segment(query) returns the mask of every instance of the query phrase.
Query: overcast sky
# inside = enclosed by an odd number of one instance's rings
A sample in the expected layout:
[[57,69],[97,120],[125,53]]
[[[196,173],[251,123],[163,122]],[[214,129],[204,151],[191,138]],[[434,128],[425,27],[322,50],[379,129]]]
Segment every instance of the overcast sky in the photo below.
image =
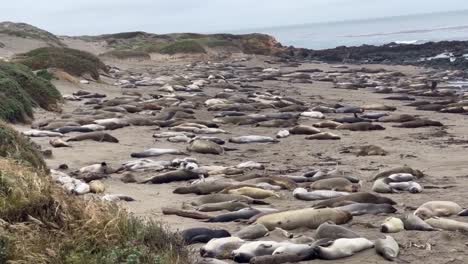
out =
[[26,22],[60,35],[74,35],[111,33],[138,30],[157,33],[182,32],[222,32],[255,28],[355,19],[391,16],[468,9],[468,0],[290,0],[115,0],[1,0],[0,21]]

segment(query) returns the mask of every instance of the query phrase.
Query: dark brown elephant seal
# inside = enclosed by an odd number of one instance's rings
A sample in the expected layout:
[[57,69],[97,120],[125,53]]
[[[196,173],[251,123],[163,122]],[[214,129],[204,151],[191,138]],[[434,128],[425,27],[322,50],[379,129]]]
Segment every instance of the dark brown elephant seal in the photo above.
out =
[[78,141],[91,140],[99,142],[105,142],[118,143],[119,141],[118,139],[105,132],[97,131],[98,132],[94,132],[86,133],[72,137],[66,140],[67,142],[74,141]]
[[379,204],[384,203],[392,205],[396,204],[396,202],[389,198],[365,192],[358,193],[354,193],[349,195],[328,199],[318,203],[312,207],[316,208],[335,207],[341,206],[347,203],[370,203]]
[[321,132],[320,130],[312,126],[300,125],[299,125],[289,129],[289,132],[294,135],[312,135],[317,134]]
[[336,129],[341,130],[360,131],[382,130],[384,130],[386,129],[382,126],[377,124],[373,124],[369,122],[359,122],[355,123],[350,123],[341,125],[336,128]]
[[405,122],[412,121],[416,119],[414,116],[406,114],[400,114],[396,115],[384,116],[378,119],[378,122],[391,122],[400,123]]
[[205,195],[192,202],[191,204],[195,206],[199,206],[204,204],[215,203],[225,202],[232,201],[238,201],[250,204],[268,204],[268,203],[258,200],[256,200],[246,196],[233,194],[225,194],[215,193],[217,194],[213,194]]
[[199,178],[199,174],[196,172],[185,170],[175,170],[177,171],[172,171],[153,176],[147,179],[142,181],[141,183],[150,183],[157,184],[168,183],[178,181],[185,181],[197,179]]
[[214,193],[216,193],[223,190],[228,187],[234,185],[231,183],[217,181],[213,182],[205,182],[192,185],[189,186],[179,187],[174,190],[173,193],[178,194],[186,194],[193,193],[199,195],[204,195]]
[[426,119],[416,119],[416,120],[404,122],[398,125],[393,126],[395,127],[404,128],[417,128],[422,127],[435,126],[440,127],[444,125],[441,122],[437,121],[430,120]]

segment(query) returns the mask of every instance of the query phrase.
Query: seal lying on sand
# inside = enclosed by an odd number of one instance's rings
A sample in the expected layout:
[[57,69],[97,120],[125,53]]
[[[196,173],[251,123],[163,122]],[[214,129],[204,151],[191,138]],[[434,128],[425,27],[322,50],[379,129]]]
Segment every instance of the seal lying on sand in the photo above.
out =
[[317,256],[322,259],[332,260],[337,259],[348,257],[353,255],[356,253],[375,246],[373,242],[365,238],[341,238],[333,241],[331,245],[327,247],[323,246],[319,246],[316,248]]
[[212,141],[196,139],[196,140],[192,141],[188,147],[187,146],[187,150],[191,152],[195,152],[205,154],[213,154],[220,155],[224,153],[224,148]]
[[360,184],[354,184],[347,179],[345,178],[332,178],[328,179],[321,179],[314,182],[309,186],[313,190],[331,190],[335,191],[352,192],[358,192],[360,188]]
[[296,188],[293,192],[293,196],[297,199],[307,201],[311,201],[328,199],[338,197],[344,196],[350,194],[347,192],[341,192],[329,190],[319,190],[308,192],[306,189],[302,188]]
[[229,142],[234,143],[240,144],[257,143],[276,143],[280,141],[276,139],[271,137],[266,136],[262,136],[250,135],[249,136],[245,136],[235,137],[229,139]]
[[340,136],[337,135],[333,133],[329,132],[324,132],[309,136],[308,136],[304,139],[309,140],[339,140],[341,139]]
[[404,122],[394,126],[394,127],[405,128],[417,128],[422,127],[435,126],[440,127],[444,125],[442,123],[438,121],[434,121],[426,119],[416,119],[416,120]]
[[168,154],[173,155],[186,155],[186,153],[176,149],[168,149],[150,148],[152,149],[148,149],[142,152],[139,152],[131,153],[131,157],[137,158],[154,157],[155,157]]
[[406,230],[410,230],[429,231],[434,231],[435,229],[419,217],[413,214],[406,214],[400,218],[403,222],[405,231]]
[[333,198],[320,202],[312,207],[316,208],[335,207],[343,205],[343,203],[351,202],[356,203],[364,203],[385,204],[395,205],[396,202],[389,198],[365,192],[355,193],[341,197]]
[[99,142],[105,142],[118,143],[119,141],[118,139],[114,137],[107,133],[100,131],[95,131],[97,132],[93,132],[81,134],[70,138],[65,141],[69,142],[72,141],[76,141],[91,140]]
[[260,238],[265,236],[268,232],[268,230],[264,225],[260,224],[254,224],[249,226],[245,227],[234,234],[234,236],[238,237],[242,239],[252,240]]
[[306,208],[304,209],[294,210],[270,214],[258,218],[256,222],[264,225],[267,229],[272,230],[276,227],[279,227],[286,230],[290,230],[298,228],[303,227],[314,229],[321,225],[323,223],[328,221],[332,221],[338,224],[343,224],[347,222],[353,218],[350,213],[339,210],[330,208],[320,209]]
[[209,194],[211,195],[206,195],[199,198],[195,201],[194,200],[191,204],[195,206],[199,206],[205,204],[218,203],[232,201],[237,201],[246,203],[251,204],[268,204],[268,203],[253,199],[249,197],[241,195],[229,194]]
[[400,173],[407,173],[412,175],[416,177],[416,178],[420,178],[424,177],[424,173],[419,170],[415,169],[412,168],[407,166],[402,166],[404,167],[399,167],[383,171],[377,174],[373,177],[372,181],[374,181],[379,178],[389,177],[390,175]]
[[331,223],[325,222],[318,227],[315,233],[314,238],[318,240],[321,239],[333,239],[333,240],[341,238],[356,238],[361,237],[360,235],[351,230],[341,226]]
[[336,128],[336,129],[341,130],[360,131],[364,131],[381,130],[385,130],[385,128],[380,125],[376,124],[373,124],[369,122],[357,122],[359,123],[345,124],[341,125]]
[[173,193],[180,194],[186,194],[193,193],[199,195],[204,195],[214,193],[221,191],[226,188],[233,185],[233,183],[232,183],[216,181],[214,182],[205,182],[192,185],[189,186],[179,187],[174,190]]
[[57,138],[55,139],[51,139],[49,142],[49,144],[55,148],[66,147],[70,147],[72,146],[68,144],[64,141],[61,139]]
[[461,206],[453,202],[449,201],[429,201],[420,206],[413,214],[417,216],[424,220],[433,217],[448,216],[455,215],[461,212],[463,209]]
[[446,218],[431,218],[426,220],[425,221],[425,222],[434,228],[451,231],[463,231],[468,232],[468,223]]
[[399,246],[398,244],[393,237],[389,236],[385,236],[385,239],[377,239],[375,242],[375,246],[376,252],[382,256],[386,259],[390,261],[394,261],[398,256],[399,252]]
[[147,179],[142,181],[141,183],[150,183],[157,184],[168,183],[178,181],[185,181],[197,179],[199,178],[199,173],[191,171],[185,170],[175,170],[177,171],[172,171],[153,176]]
[[367,214],[395,213],[397,211],[392,205],[384,203],[383,204],[365,203],[352,203],[354,204],[344,205],[346,206],[334,207],[337,209],[342,210],[348,212],[352,215],[355,216]]
[[206,228],[191,228],[185,230],[181,232],[181,234],[184,240],[187,244],[202,243],[206,243],[212,239],[215,238],[230,237],[231,235],[228,231],[224,230],[214,230]]
[[200,255],[203,257],[207,257],[221,259],[227,259],[231,258],[233,250],[238,249],[241,245],[245,243],[245,241],[237,237],[226,237],[220,238],[212,239],[205,245],[200,249]]
[[403,221],[399,218],[394,217],[390,217],[386,219],[385,218],[384,224],[383,222],[380,229],[382,233],[396,233],[401,231],[405,229]]
[[247,263],[253,258],[259,256],[272,255],[275,250],[279,247],[283,245],[283,243],[276,242],[272,241],[255,241],[253,242],[247,242],[237,249],[232,251],[232,257],[235,262],[242,263]]
[[244,195],[250,197],[254,199],[264,199],[270,197],[275,197],[279,198],[280,196],[276,193],[272,191],[259,188],[251,187],[239,187],[241,188],[232,189],[228,191],[228,193],[233,194]]
[[235,201],[228,201],[226,202],[214,203],[204,204],[198,207],[197,209],[198,211],[207,212],[220,211],[224,210],[231,211],[237,211],[241,209],[249,207],[247,203]]

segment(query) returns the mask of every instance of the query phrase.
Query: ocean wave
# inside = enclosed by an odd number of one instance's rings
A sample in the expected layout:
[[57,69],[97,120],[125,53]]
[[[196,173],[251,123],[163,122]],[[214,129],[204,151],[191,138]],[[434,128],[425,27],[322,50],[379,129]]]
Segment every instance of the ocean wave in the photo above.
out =
[[421,41],[417,40],[402,40],[400,41],[393,41],[397,44],[407,44],[405,45],[412,44],[416,44]]
[[383,36],[394,35],[405,34],[424,33],[437,31],[458,30],[468,29],[468,25],[461,25],[459,26],[443,27],[427,29],[417,29],[400,31],[392,32],[377,33],[359,34],[353,35],[355,34],[340,36],[343,37],[355,38],[366,37]]

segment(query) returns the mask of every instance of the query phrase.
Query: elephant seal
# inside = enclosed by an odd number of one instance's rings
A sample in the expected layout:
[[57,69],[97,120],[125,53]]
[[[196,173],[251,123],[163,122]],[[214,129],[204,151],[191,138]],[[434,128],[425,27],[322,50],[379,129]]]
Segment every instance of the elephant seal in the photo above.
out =
[[410,182],[390,182],[389,185],[392,189],[400,191],[407,191],[411,193],[418,193],[422,192],[423,188],[422,187],[419,183],[412,181],[408,181]]
[[327,121],[324,121],[313,124],[314,127],[321,128],[327,128],[334,129],[340,125],[342,125],[342,123],[337,122],[329,120],[325,120]]
[[318,227],[315,233],[314,238],[318,240],[323,239],[330,239],[335,240],[341,238],[356,238],[361,237],[360,235],[351,230],[341,226],[331,223],[325,222]]
[[324,132],[309,136],[308,136],[304,139],[309,140],[339,140],[341,139],[340,136],[337,135],[333,133],[329,132]]
[[280,128],[284,128],[293,126],[297,124],[296,120],[290,120],[278,119],[274,119],[276,120],[272,120],[260,122],[254,125],[257,127],[261,127]]
[[381,225],[380,230],[383,233],[396,233],[401,231],[405,229],[403,221],[399,218],[394,217],[390,217],[386,219],[385,220]]
[[61,139],[59,138],[54,138],[56,139],[51,139],[49,142],[49,144],[55,148],[66,147],[71,147],[71,145],[70,145]]
[[341,205],[345,202],[362,203],[387,204],[394,205],[397,203],[389,198],[365,192],[361,192],[359,193],[355,193],[348,195],[340,197],[333,198],[322,201],[313,206],[315,208],[336,207]]
[[414,116],[406,114],[398,114],[400,115],[396,115],[384,116],[378,119],[378,122],[388,122],[401,123],[415,120],[416,119]]
[[275,197],[279,198],[280,196],[276,193],[272,191],[259,188],[251,187],[240,187],[242,188],[233,189],[229,190],[228,193],[233,194],[242,195],[250,197],[254,199],[264,199],[270,197]]
[[207,244],[200,248],[200,255],[203,257],[207,257],[221,259],[227,259],[231,258],[232,254],[231,254],[233,250],[238,249],[241,245],[245,243],[245,241],[237,237],[226,237],[222,238],[211,239]]
[[62,137],[63,135],[62,133],[49,131],[41,130],[31,130],[27,131],[23,131],[22,134],[26,136],[33,137]]
[[372,181],[374,181],[379,178],[388,177],[393,174],[402,173],[406,173],[411,174],[417,178],[419,179],[420,178],[424,177],[424,173],[422,171],[415,169],[413,169],[407,166],[402,166],[404,167],[399,167],[383,171],[377,174],[373,177]]
[[141,183],[143,184],[148,183],[158,184],[167,183],[178,181],[185,181],[197,179],[200,177],[200,174],[196,172],[191,171],[182,169],[179,169],[179,170],[167,172],[153,176],[140,182]]
[[335,191],[352,192],[358,192],[360,188],[360,184],[354,184],[347,179],[345,178],[332,178],[328,179],[324,179],[318,180],[314,182],[309,186],[313,190],[331,190]]
[[268,232],[268,230],[264,225],[260,224],[252,224],[252,225],[245,227],[232,235],[243,239],[248,240],[252,240],[260,238],[266,236]]
[[286,230],[290,230],[302,227],[306,227],[311,229],[315,229],[323,223],[328,221],[332,221],[338,224],[342,224],[346,223],[352,219],[351,214],[340,210],[328,208],[322,209],[307,208],[305,209],[293,210],[270,214],[258,218],[256,222],[264,225],[267,229],[272,230],[276,227],[279,227]]
[[367,110],[378,111],[394,111],[398,108],[395,107],[382,104],[369,104],[361,107],[363,109],[367,111]]
[[258,214],[262,213],[261,211],[256,209],[250,208],[244,208],[237,211],[226,213],[213,217],[208,220],[208,222],[232,222],[238,220],[245,220],[249,219]]
[[237,249],[232,251],[232,258],[235,262],[242,263],[248,263],[253,258],[259,256],[272,255],[275,250],[279,247],[283,245],[283,243],[272,241],[255,241],[253,242],[248,242],[244,244]]
[[302,117],[306,117],[320,119],[325,119],[325,115],[323,113],[316,111],[305,111],[307,112],[303,112],[299,115]]
[[302,255],[306,255],[307,253],[312,251],[314,246],[309,244],[303,244],[289,243],[291,244],[286,244],[279,247],[271,254],[274,255],[280,255],[289,254]]
[[145,150],[142,152],[137,152],[131,153],[131,157],[136,158],[155,157],[168,154],[171,155],[186,155],[186,153],[176,149],[165,149],[155,148],[151,148],[146,150]]
[[308,192],[306,189],[302,188],[296,188],[293,192],[293,196],[297,199],[306,201],[310,201],[321,200],[349,195],[349,193],[347,192],[341,192],[329,190],[319,190]]
[[417,216],[424,220],[432,217],[436,217],[456,215],[456,214],[460,213],[463,209],[461,206],[456,203],[449,201],[429,201],[420,206],[413,214]]
[[437,121],[430,120],[426,119],[418,119],[411,121],[403,122],[398,125],[393,126],[395,127],[402,128],[418,128],[423,127],[434,126],[439,127],[444,126],[441,122]]
[[99,142],[104,142],[119,143],[119,140],[116,138],[107,133],[101,131],[98,131],[94,132],[86,133],[72,137],[66,140],[68,142],[72,141],[76,141],[91,140]]
[[207,212],[220,211],[224,210],[231,211],[237,211],[241,209],[249,207],[249,205],[243,202],[233,201],[226,201],[228,202],[212,203],[202,205],[197,208],[198,211]]
[[394,261],[398,256],[399,252],[399,246],[398,244],[393,237],[389,236],[385,236],[385,239],[377,239],[375,242],[375,248],[377,253],[382,256],[386,259],[390,261]]
[[344,124],[339,126],[335,129],[341,130],[360,131],[364,131],[381,130],[385,130],[385,128],[380,125],[376,124],[373,124],[369,122],[356,122],[358,123]]
[[285,138],[290,136],[290,132],[287,130],[281,130],[277,132],[276,137],[277,138]]
[[393,213],[397,211],[392,205],[384,203],[383,204],[365,203],[353,203],[351,204],[338,207],[334,208],[337,209],[348,212],[353,216],[357,216],[367,214],[379,214],[386,213],[384,214]]
[[317,134],[321,132],[320,130],[312,126],[300,125],[299,125],[289,129],[289,132],[294,135],[312,135]]
[[425,221],[425,222],[434,228],[443,230],[454,231],[463,231],[468,232],[468,223],[446,218],[430,218],[426,220]]
[[188,147],[187,148],[188,151],[193,152],[204,154],[211,154],[220,155],[224,153],[224,148],[212,141],[196,139],[196,140],[192,141]]
[[193,193],[199,195],[204,195],[218,192],[223,190],[224,189],[233,185],[233,183],[224,182],[218,181],[214,181],[216,182],[205,182],[192,185],[189,186],[179,187],[174,190],[173,193],[178,194],[186,194]]
[[267,177],[263,177],[252,179],[243,182],[255,184],[262,183],[268,183],[272,185],[280,186],[282,189],[293,190],[297,187],[297,183],[287,178],[283,177],[273,176],[271,176]]
[[229,139],[229,142],[239,144],[258,143],[277,143],[280,141],[271,137],[266,136],[248,135],[250,136],[246,136],[234,137]]
[[373,247],[375,243],[365,238],[341,238],[332,242],[330,246],[326,247],[322,246],[318,246],[315,250],[316,250],[316,254],[319,258],[329,260],[333,260],[352,256],[356,253]]
[[375,180],[372,187],[372,191],[379,193],[392,193],[395,191],[390,186],[388,183],[391,181],[387,178],[380,178],[376,180]]
[[195,206],[199,206],[204,204],[217,203],[231,201],[237,201],[246,203],[251,204],[266,204],[268,203],[262,201],[256,200],[246,196],[240,195],[229,194],[225,194],[217,193],[218,194],[213,194],[205,195],[194,201],[191,204]]
[[84,133],[91,132],[95,131],[91,129],[86,127],[78,126],[67,126],[59,128],[53,130],[56,132],[60,132],[58,133],[66,134],[72,132],[77,132]]
[[210,241],[211,239],[216,238],[230,237],[232,235],[226,230],[214,230],[206,228],[189,228],[191,229],[186,229],[181,232],[181,235],[186,244],[202,243],[206,243]]
[[403,222],[405,231],[406,230],[410,230],[427,231],[434,231],[435,229],[419,217],[413,214],[406,214],[400,218]]
[[388,182],[407,182],[414,181],[415,177],[413,174],[407,173],[394,173],[396,174],[392,174],[386,178],[390,181]]

